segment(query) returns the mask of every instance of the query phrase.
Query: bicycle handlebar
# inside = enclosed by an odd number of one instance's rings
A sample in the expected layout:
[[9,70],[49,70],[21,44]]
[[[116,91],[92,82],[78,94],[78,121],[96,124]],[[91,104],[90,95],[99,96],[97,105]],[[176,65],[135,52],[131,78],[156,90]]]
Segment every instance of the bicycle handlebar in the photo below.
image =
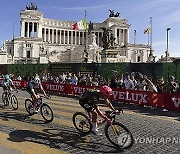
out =
[[41,94],[40,98],[44,98],[49,99],[51,98],[48,96],[42,96]]
[[118,115],[122,113],[123,113],[123,110],[121,109],[117,109],[119,112],[119,114],[115,111],[105,111],[106,114],[110,117],[114,115]]

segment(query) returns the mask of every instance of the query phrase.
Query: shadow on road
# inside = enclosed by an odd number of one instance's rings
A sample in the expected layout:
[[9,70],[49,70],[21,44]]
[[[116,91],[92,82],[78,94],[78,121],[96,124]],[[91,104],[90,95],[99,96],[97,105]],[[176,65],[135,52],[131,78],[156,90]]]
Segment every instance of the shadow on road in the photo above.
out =
[[0,114],[0,118],[5,121],[8,121],[8,119],[18,120],[18,121],[34,124],[44,124],[47,123],[43,120],[39,120],[31,118],[32,117],[27,114],[18,113],[17,114],[15,110],[14,112],[12,111],[7,112],[9,111],[5,112],[1,112]]
[[74,153],[78,152],[78,153],[83,151],[95,153],[120,153],[123,151],[120,149],[118,149],[113,146],[107,141],[101,140],[97,142],[93,141],[91,141],[91,136],[85,136],[81,135],[75,131],[67,129],[60,129],[60,130],[52,128],[53,129],[44,129],[43,132],[37,132],[29,130],[16,130],[9,133],[9,138],[7,139],[13,142],[22,142],[27,141],[45,145],[56,149],[63,150],[63,146],[67,151],[67,146],[69,151],[70,150],[72,150],[70,151]]

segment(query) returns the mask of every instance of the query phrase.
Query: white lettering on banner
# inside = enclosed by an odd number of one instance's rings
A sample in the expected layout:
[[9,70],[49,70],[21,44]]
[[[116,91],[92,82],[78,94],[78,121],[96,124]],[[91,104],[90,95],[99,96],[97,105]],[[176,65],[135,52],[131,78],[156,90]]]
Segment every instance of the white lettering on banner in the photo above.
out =
[[119,92],[119,99],[124,99],[124,92]]
[[47,91],[48,90],[59,91],[64,92],[64,86],[60,85],[56,85],[46,84]]
[[132,99],[127,96],[129,96],[129,92],[126,92],[126,100],[130,100]]
[[134,101],[134,102],[147,103],[147,99],[146,99],[148,95],[146,94],[129,93],[127,90],[127,92],[123,92],[113,91],[113,97],[116,101],[116,98],[123,100]]
[[90,88],[75,87],[74,86],[74,90],[76,94],[82,94],[88,89]]
[[[130,94],[132,95],[132,100],[134,101],[138,101],[138,95],[136,95],[134,93]],[[135,96],[136,98],[133,97]]]
[[49,84],[46,84],[46,89],[49,90]]
[[174,98],[176,97],[172,98],[173,103],[174,101],[174,106],[176,107],[180,107],[180,98]]
[[148,103],[147,102],[145,98],[149,95],[144,94],[140,94],[141,98],[139,101],[144,103]]

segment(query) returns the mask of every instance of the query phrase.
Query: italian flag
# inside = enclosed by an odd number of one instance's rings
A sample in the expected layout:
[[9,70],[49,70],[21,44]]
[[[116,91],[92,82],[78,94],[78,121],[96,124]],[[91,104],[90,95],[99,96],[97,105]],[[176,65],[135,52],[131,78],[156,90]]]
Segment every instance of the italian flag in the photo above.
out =
[[86,19],[84,19],[74,24],[73,25],[73,30],[83,30],[87,29],[87,26]]

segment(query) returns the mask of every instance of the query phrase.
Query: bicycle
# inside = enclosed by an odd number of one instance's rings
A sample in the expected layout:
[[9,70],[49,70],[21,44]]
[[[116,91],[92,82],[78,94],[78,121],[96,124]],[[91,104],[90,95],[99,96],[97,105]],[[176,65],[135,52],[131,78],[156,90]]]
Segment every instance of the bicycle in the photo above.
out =
[[[41,115],[46,122],[52,122],[54,118],[54,115],[52,110],[49,105],[44,102],[43,100],[43,96],[40,96],[40,98],[38,98],[36,109],[39,111],[40,110]],[[26,99],[25,102],[25,106],[26,110],[29,114],[31,116],[35,114],[37,113],[34,111],[33,102],[33,98],[32,100],[30,99]],[[44,97],[48,99],[50,98],[48,97]]]
[[[108,139],[111,144],[122,149],[126,149],[132,147],[134,143],[134,139],[132,134],[128,128],[124,125],[121,123],[116,121],[116,112],[114,111],[105,111],[106,116],[111,119],[112,123],[113,124],[108,124],[104,119],[99,125],[99,126],[105,123],[106,123],[104,130],[106,138]],[[88,134],[92,132],[92,127],[91,116],[90,112],[87,112],[87,115],[81,112],[75,112],[73,116],[73,123],[76,129],[80,132],[87,135]],[[120,112],[123,113],[123,111],[121,108]]]
[[19,92],[16,90],[11,90],[13,91],[7,91],[3,92],[2,96],[2,100],[4,104],[4,106],[7,106],[11,103],[12,108],[15,110],[19,109],[18,108],[18,102],[17,97],[12,93],[15,91],[16,91],[17,94]]

